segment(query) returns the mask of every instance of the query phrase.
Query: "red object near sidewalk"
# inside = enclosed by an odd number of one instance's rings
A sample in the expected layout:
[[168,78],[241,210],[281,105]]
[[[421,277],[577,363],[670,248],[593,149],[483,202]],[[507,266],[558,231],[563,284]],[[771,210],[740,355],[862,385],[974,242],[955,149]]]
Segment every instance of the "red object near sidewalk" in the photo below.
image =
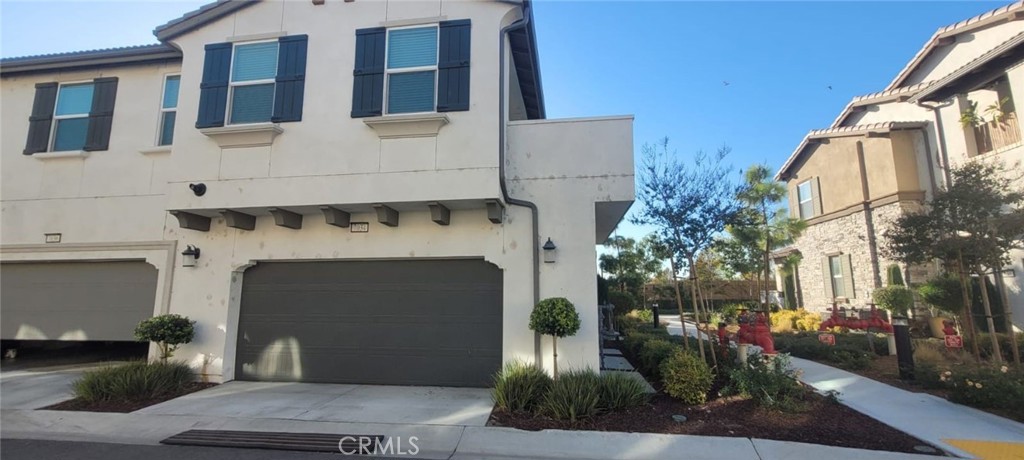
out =
[[962,336],[956,335],[946,335],[944,339],[945,341],[945,346],[948,348],[963,348],[963,340]]
[[[746,314],[741,314],[739,318],[740,328],[738,335],[738,342],[742,344],[751,344],[760,346],[764,354],[773,355],[777,353],[774,347],[774,342],[766,319],[763,313],[759,312],[755,314],[750,313]],[[750,323],[753,318],[753,324]]]

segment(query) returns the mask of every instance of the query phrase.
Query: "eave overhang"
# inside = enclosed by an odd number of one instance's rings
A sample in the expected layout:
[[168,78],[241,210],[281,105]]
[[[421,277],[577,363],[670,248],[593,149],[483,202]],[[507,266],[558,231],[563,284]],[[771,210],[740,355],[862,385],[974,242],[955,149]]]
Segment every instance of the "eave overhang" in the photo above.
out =
[[1022,32],[933,83],[910,99],[910,102],[924,101],[931,102],[943,101],[957,94],[968,92],[988,83],[1005,73],[1007,68],[1024,61],[1024,32]]
[[893,131],[920,129],[927,127],[928,122],[922,121],[910,121],[908,122],[887,122],[814,130],[809,132],[780,169],[775,176],[775,180],[783,181],[789,179],[791,170],[803,156],[808,147],[822,143],[827,143],[829,139],[841,137],[848,137],[863,136],[870,137],[887,134]]
[[7,75],[19,73],[36,72],[121,65],[140,64],[170,61],[180,61],[182,55],[180,51],[175,48],[165,44],[148,45],[52,54],[29,56],[0,59],[0,74]]

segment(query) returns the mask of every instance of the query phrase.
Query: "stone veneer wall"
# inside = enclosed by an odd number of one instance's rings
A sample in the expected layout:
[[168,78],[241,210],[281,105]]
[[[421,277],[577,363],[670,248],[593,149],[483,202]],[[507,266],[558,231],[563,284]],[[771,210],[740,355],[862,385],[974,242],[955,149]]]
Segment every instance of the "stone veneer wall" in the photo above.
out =
[[[798,269],[803,308],[814,311],[824,311],[831,307],[832,299],[827,297],[822,267],[823,260],[829,255],[840,253],[850,255],[853,273],[854,297],[849,300],[850,306],[863,306],[871,301],[870,294],[876,287],[868,243],[867,230],[864,211],[860,211],[846,216],[809,226],[794,245],[803,256]],[[881,285],[885,284],[885,267],[896,262],[884,256],[885,232],[900,215],[919,207],[919,203],[905,202],[880,206],[871,210],[875,228],[876,242],[878,250],[879,273]],[[929,273],[916,266],[910,273],[915,281],[923,281]]]

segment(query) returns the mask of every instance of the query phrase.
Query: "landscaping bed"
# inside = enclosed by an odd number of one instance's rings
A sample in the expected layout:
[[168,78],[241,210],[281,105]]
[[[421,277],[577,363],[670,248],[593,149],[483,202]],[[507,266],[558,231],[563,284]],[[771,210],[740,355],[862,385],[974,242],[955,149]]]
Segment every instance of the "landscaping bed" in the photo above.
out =
[[532,430],[554,429],[632,432],[754,438],[811,443],[844,447],[913,453],[931,452],[942,455],[926,443],[846,407],[829,395],[820,395],[798,381],[797,375],[788,365],[788,355],[779,355],[773,358],[752,355],[746,364],[738,364],[734,349],[717,350],[717,366],[709,353],[703,359],[698,353],[695,339],[669,335],[665,327],[653,327],[649,318],[635,312],[618,320],[626,338],[617,347],[656,389],[655,395],[647,395],[618,381],[626,373],[610,372],[599,376],[593,371],[570,371],[553,380],[539,369],[522,363],[507,367],[495,377],[495,406],[487,425]]
[[102,412],[130,412],[211,387],[215,383],[196,382],[191,368],[186,363],[165,361],[149,363],[143,360],[86,371],[79,379],[72,383],[73,399],[43,408],[49,410],[60,410]]
[[205,389],[216,386],[216,383],[193,382],[187,385],[177,392],[165,394],[157,397],[137,400],[105,400],[89,401],[82,398],[75,398],[42,408],[42,410],[54,410],[100,412],[128,413]]
[[[600,415],[574,422],[529,414],[514,414],[495,410],[487,425],[509,427],[532,431],[548,429],[609,431],[755,438],[818,444],[844,447],[921,454],[913,449],[926,443],[819,395],[811,396],[804,411],[797,413],[787,413],[762,408],[752,399],[740,397],[722,397],[698,406],[688,406],[669,396],[659,393],[652,398],[648,405]],[[672,415],[684,415],[688,419],[684,422],[675,422]]]

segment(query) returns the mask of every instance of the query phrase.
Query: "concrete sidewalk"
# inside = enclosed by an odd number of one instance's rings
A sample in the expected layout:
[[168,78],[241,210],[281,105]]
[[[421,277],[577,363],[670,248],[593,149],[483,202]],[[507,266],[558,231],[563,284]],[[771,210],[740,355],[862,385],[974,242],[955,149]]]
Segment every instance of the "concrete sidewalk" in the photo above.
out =
[[[875,419],[943,449],[955,455],[971,458],[978,456],[985,458],[1018,459],[1024,458],[1024,424],[993,415],[976,409],[954,403],[929,394],[906,391],[871,379],[815,362],[798,358],[791,358],[792,366],[803,371],[802,381],[822,392],[837,391],[840,399],[844,404]],[[964,450],[965,445],[971,452]]]
[[616,459],[685,458],[689,460],[791,460],[828,458],[832,460],[852,460],[868,458],[884,460],[933,460],[937,457],[754,439],[634,433],[550,430],[531,432],[508,428],[438,425],[418,425],[347,423],[314,421],[173,415],[95,413],[35,410],[2,410],[0,414],[0,437],[7,439],[31,439],[149,445],[158,444],[160,440],[186,430],[195,429],[346,434],[379,434],[406,439],[416,435],[419,452],[413,459],[586,459],[591,460]]

